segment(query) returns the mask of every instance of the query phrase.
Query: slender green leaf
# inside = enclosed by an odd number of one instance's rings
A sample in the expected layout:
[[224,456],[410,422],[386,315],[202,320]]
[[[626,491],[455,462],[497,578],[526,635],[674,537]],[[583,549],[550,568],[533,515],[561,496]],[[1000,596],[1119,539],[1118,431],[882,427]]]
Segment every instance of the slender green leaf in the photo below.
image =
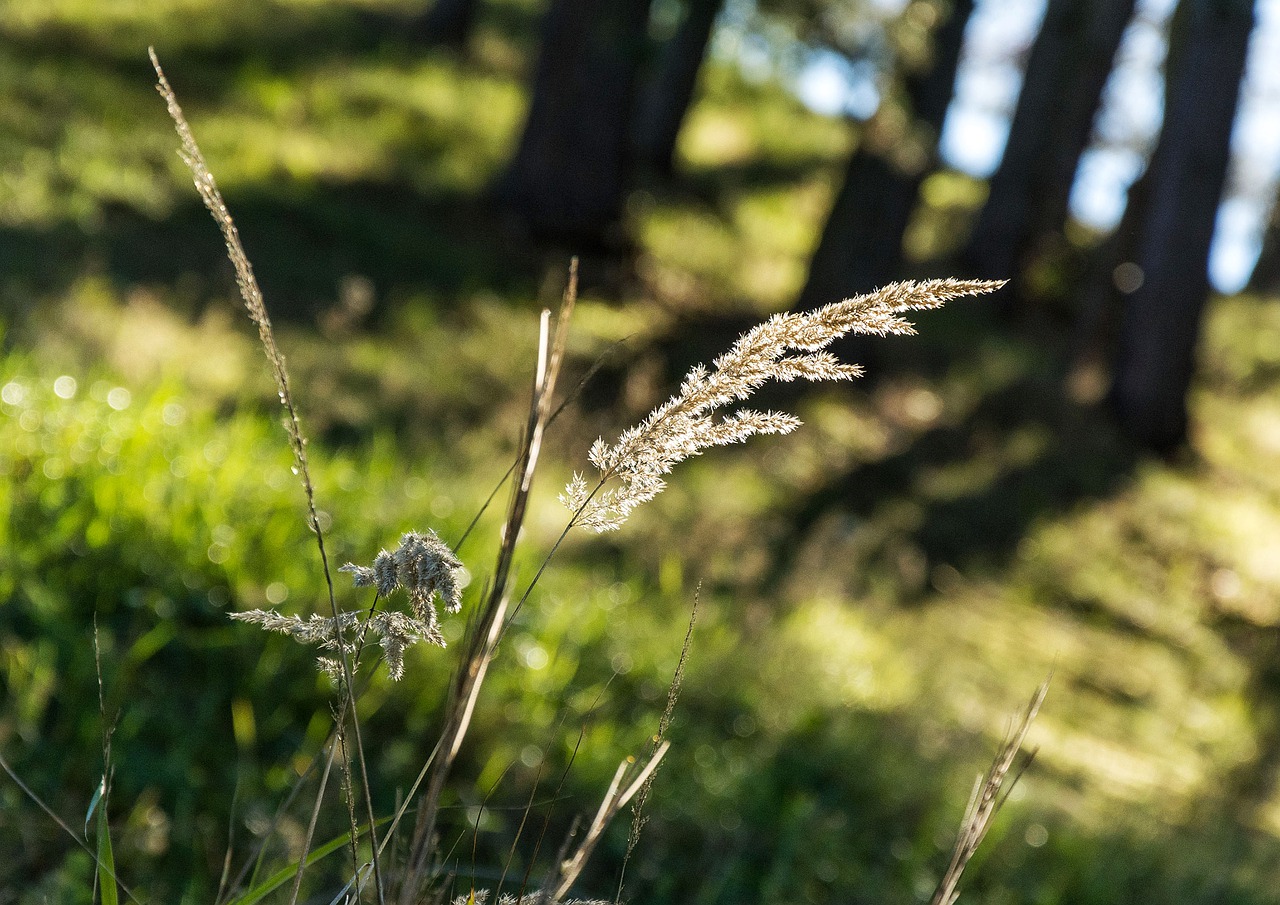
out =
[[[97,830],[97,861],[99,885],[102,905],[118,905],[119,901],[114,860],[107,815],[107,807],[104,799],[98,809]],[[95,801],[100,797],[106,780],[95,796]]]
[[92,817],[103,795],[105,783],[100,783],[93,795],[85,817],[85,827],[84,834],[87,839],[89,835],[92,822]]
[[[240,896],[228,901],[227,905],[253,905],[270,893],[293,878],[298,869],[298,864],[295,863],[277,872]],[[324,844],[311,852],[306,859],[307,867],[349,843],[350,833],[348,832]]]

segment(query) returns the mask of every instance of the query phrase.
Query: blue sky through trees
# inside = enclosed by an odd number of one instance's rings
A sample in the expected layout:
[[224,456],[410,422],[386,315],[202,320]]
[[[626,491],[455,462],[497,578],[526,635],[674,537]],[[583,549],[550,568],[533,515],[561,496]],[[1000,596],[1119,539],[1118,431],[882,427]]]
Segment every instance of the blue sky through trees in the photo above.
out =
[[[1123,213],[1129,186],[1141,173],[1158,136],[1163,112],[1164,87],[1162,69],[1167,50],[1166,29],[1176,0],[1142,0],[1126,33],[1097,118],[1092,144],[1082,159],[1071,197],[1071,212],[1082,224],[1103,231],[1113,228]],[[1258,0],[1256,24],[1233,141],[1233,161],[1210,261],[1210,278],[1219,291],[1238,292],[1253,269],[1280,175],[1280,0]],[[1022,79],[1022,66],[1044,15],[1046,0],[979,0],[966,34],[955,98],[943,129],[942,152],[945,161],[956,169],[980,177],[989,176],[1000,162]],[[879,102],[878,69],[867,61],[853,63],[828,50],[809,54],[793,74],[796,93],[811,109],[831,115],[871,116]],[[757,66],[750,42],[736,41],[740,56],[748,67]],[[877,0],[887,15],[905,6],[904,0]]]

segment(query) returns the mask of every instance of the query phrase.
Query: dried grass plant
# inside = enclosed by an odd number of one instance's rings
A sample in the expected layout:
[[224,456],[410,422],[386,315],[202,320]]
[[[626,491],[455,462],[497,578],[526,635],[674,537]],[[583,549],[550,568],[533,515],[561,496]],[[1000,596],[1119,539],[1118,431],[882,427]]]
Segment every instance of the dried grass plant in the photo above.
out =
[[941,280],[894,282],[872,293],[833,303],[809,312],[777,314],[747,332],[708,369],[700,364],[686,375],[678,393],[652,411],[641,423],[623,432],[612,445],[598,438],[588,454],[599,475],[593,487],[577,473],[561,495],[562,503],[574,512],[573,524],[599,532],[618,529],[637,506],[656,497],[666,487],[664,477],[676,464],[709,448],[742,442],[754,435],[790,433],[802,424],[793,414],[740,409],[717,418],[716,414],[727,405],[746,400],[766,382],[846,380],[862,375],[861,366],[841,362],[825,348],[843,335],[911,335],[916,331],[903,313],[936,308],[959,297],[991,292],[1004,285],[1003,281]]
[[[147,51],[157,77],[157,89],[163,98],[178,134],[181,146],[180,155],[191,172],[197,192],[222,232],[230,261],[235,269],[237,284],[248,314],[255,324],[275,382],[279,399],[286,412],[286,430],[304,492],[308,513],[308,524],[316,539],[331,614],[336,673],[340,677],[341,702],[336,725],[336,742],[330,745],[331,759],[335,750],[341,752],[344,778],[351,776],[345,727],[349,718],[355,741],[355,750],[364,788],[369,789],[367,765],[357,709],[354,705],[353,672],[342,630],[345,617],[338,611],[322,527],[317,512],[314,487],[311,479],[305,440],[290,384],[285,360],[277,345],[262,294],[235,224],[156,55],[153,47]],[[376,824],[370,797],[365,794],[367,825],[373,844],[373,866],[380,904],[382,884]],[[348,791],[353,853],[360,834],[354,820],[354,793]],[[305,866],[305,852],[298,869],[299,882]],[[294,901],[299,887],[295,884]]]
[[[334,678],[338,692],[333,721],[302,852],[295,866],[248,890],[244,881],[261,850],[233,877],[229,857],[219,901],[254,901],[284,882],[292,882],[291,902],[297,903],[306,867],[319,855],[312,843],[333,765],[339,763],[349,828],[350,877],[333,901],[445,902],[437,825],[443,793],[462,746],[499,641],[573,526],[602,532],[619,528],[639,505],[659,495],[673,466],[714,446],[740,442],[759,434],[787,434],[801,424],[792,414],[730,407],[746,400],[768,380],[843,380],[858,376],[862,369],[839,361],[826,347],[844,334],[900,334],[914,332],[904,314],[998,288],[998,282],[949,280],[894,283],[875,292],[808,312],[777,315],[749,331],[709,367],[690,370],[677,393],[611,444],[598,439],[587,456],[599,473],[593,483],[576,474],[560,498],[571,511],[560,536],[520,595],[512,594],[513,561],[527,514],[545,433],[557,410],[553,408],[576,297],[576,266],[556,317],[543,310],[529,412],[511,477],[510,492],[491,575],[479,600],[473,601],[471,623],[448,695],[438,740],[380,838],[371,795],[355,683],[366,641],[375,638],[391,680],[405,676],[407,649],[422,640],[444,647],[435,600],[455,614],[464,603],[455,572],[462,566],[452,549],[430,530],[405,534],[395,551],[381,551],[368,566],[346,565],[357,586],[376,590],[368,611],[343,613],[338,608],[301,425],[284,358],[277,345],[264,301],[234,222],[153,50],[150,58],[198,193],[222,232],[246,309],[258,332],[278,392],[328,595],[328,613],[304,617],[263,610],[238,613],[233,617],[323,648],[320,667]],[[665,738],[691,647],[692,618],[653,747],[645,759],[624,759],[581,837],[567,840],[540,883],[524,877],[517,894],[474,888],[453,905],[556,903],[566,899],[609,823],[634,800],[627,856],[636,848],[644,824],[643,805],[670,741]],[[954,857],[934,900],[935,905],[952,905],[958,880],[1006,796],[1011,770],[1045,692],[1043,685],[978,787],[966,813]],[[389,847],[413,807],[413,830],[395,864],[388,863]],[[406,611],[387,608],[399,589],[409,598]]]
[[1034,751],[1023,754],[1023,746],[1030,728],[1048,693],[1051,676],[1037,688],[1026,708],[1012,722],[1004,740],[986,773],[978,777],[962,820],[950,861],[931,900],[929,905],[953,905],[959,896],[959,882],[969,862],[986,836],[995,817],[1019,779],[1034,758]]

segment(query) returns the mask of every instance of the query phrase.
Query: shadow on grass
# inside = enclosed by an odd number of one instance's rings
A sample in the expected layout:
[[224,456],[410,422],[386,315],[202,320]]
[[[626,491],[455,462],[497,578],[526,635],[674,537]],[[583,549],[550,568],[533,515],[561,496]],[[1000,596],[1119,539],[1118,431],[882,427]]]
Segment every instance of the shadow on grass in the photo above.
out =
[[655,188],[676,201],[695,201],[725,213],[733,195],[746,192],[792,187],[812,178],[813,174],[833,165],[831,156],[818,152],[796,152],[783,157],[754,156],[746,160],[717,163],[714,167],[682,167],[674,176],[665,178],[651,173],[649,178]]
[[[630,898],[640,902],[757,903],[807,902],[912,903],[926,900],[946,865],[972,778],[986,769],[990,753],[977,744],[943,748],[923,740],[921,713],[848,711],[810,715],[781,737],[756,741],[746,770],[732,758],[744,748],[739,739],[722,746],[719,764],[676,752],[655,792],[653,819],[628,875]],[[1153,903],[1267,902],[1274,873],[1274,839],[1243,829],[1224,808],[1214,817],[1175,827],[1144,820],[1136,808],[1104,829],[1086,829],[1062,816],[1046,817],[1030,798],[1005,810],[962,883],[964,900],[989,902],[1069,902],[1075,905],[1112,905],[1116,902]],[[623,848],[597,860],[591,891],[610,890],[610,867],[620,862]],[[693,795],[694,786],[719,789],[715,795]],[[712,707],[708,716],[724,715],[725,707]]]
[[[8,53],[21,60],[70,64],[132,80],[137,78],[151,85],[145,48],[154,45],[166,66],[184,72],[183,95],[195,100],[215,101],[236,82],[234,72],[265,67],[283,76],[313,70],[358,57],[416,58],[439,51],[417,40],[413,28],[419,10],[379,11],[357,3],[334,2],[299,5],[262,0],[211,3],[208,10],[158,11],[151,20],[146,15],[88,23],[53,18],[34,29],[21,28],[0,18],[0,36]],[[484,2],[476,30],[487,30],[518,47],[528,48],[537,30],[537,8],[519,0],[492,2]]]
[[[153,42],[178,83],[180,97],[197,109],[219,107],[225,95],[268,73],[338,70],[383,59],[411,62],[434,52],[415,44],[405,27],[414,11],[376,12],[353,3],[296,4],[234,2],[180,16],[164,11],[118,19],[69,14],[25,31],[0,15],[0,38],[7,48],[2,70],[14,78],[1,100],[13,112],[14,133],[0,144],[0,164],[28,169],[20,214],[0,227],[0,302],[18,316],[41,296],[56,297],[84,275],[103,276],[118,283],[178,283],[188,297],[230,284],[216,229],[188,186],[170,212],[165,187],[176,142],[164,119],[144,47]],[[422,294],[449,299],[480,289],[531,299],[541,276],[539,253],[508,239],[485,199],[452,187],[412,189],[414,176],[459,168],[456,151],[462,141],[492,140],[492,134],[458,136],[427,114],[409,108],[395,111],[404,120],[385,161],[385,173],[308,180],[277,172],[225,193],[267,295],[282,317],[304,318],[333,297],[342,278],[356,273],[372,279],[380,297]],[[486,3],[481,27],[518,44],[532,38],[536,9],[519,1]],[[243,140],[252,143],[255,120],[247,120]],[[359,128],[360,109],[350,107],[351,128]]]
[[1231,768],[1223,778],[1220,809],[1240,819],[1259,822],[1266,818],[1259,810],[1276,792],[1277,776],[1280,771],[1280,627],[1262,625],[1237,617],[1221,617],[1216,628],[1235,654],[1250,666],[1244,699],[1248,707],[1255,743],[1250,757]]
[[[788,527],[775,540],[776,559],[785,572],[791,553],[820,520],[837,513],[857,521],[873,519],[895,504],[915,502],[919,509],[905,538],[921,550],[930,563],[997,571],[1005,567],[1029,527],[1042,520],[1068,511],[1082,502],[1107,498],[1125,485],[1138,457],[1116,434],[1102,410],[1078,408],[1062,400],[1060,385],[1032,379],[1018,382],[983,397],[971,413],[961,421],[928,429],[891,455],[833,475],[782,514],[780,521]],[[957,487],[929,488],[929,476],[949,471],[977,473],[970,477],[936,482]],[[1010,450],[1019,435],[1035,437],[1036,452],[1022,456]]]
[[[227,200],[273,313],[282,319],[307,321],[333,300],[343,278],[358,274],[374,280],[379,301],[427,292],[436,297],[457,297],[483,288],[518,297],[535,298],[538,256],[500,248],[493,239],[499,225],[485,206],[471,197],[424,196],[389,183],[323,183],[302,188],[264,186],[260,191],[228,193]],[[107,208],[101,225],[91,231],[66,221],[45,229],[0,229],[0,243],[9,251],[1,279],[13,297],[17,288],[38,296],[57,297],[87,272],[106,276],[119,285],[146,284],[178,285],[197,297],[230,289],[234,283],[217,228],[197,198],[160,220],[121,204]]]

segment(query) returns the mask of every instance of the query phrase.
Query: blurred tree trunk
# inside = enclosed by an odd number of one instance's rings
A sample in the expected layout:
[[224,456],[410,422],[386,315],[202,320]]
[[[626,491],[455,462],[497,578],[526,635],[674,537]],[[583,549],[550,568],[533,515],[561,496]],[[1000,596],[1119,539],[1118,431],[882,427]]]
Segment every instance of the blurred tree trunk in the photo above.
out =
[[967,270],[995,278],[1014,278],[1045,239],[1061,231],[1066,219],[1070,191],[1081,155],[1088,145],[1095,114],[1124,31],[1131,18],[1136,0],[1050,0],[1043,24],[1032,48],[1003,158],[990,183],[990,191],[965,254]]
[[715,20],[725,0],[686,0],[684,14],[678,29],[664,47],[657,71],[646,91],[637,127],[636,148],[639,161],[666,177],[674,172],[675,149],[679,133],[694,96],[698,75],[709,46]]
[[1195,348],[1209,288],[1207,270],[1209,252],[1230,156],[1230,140],[1254,17],[1252,0],[1183,0],[1175,24],[1163,128],[1147,174],[1141,205],[1135,216],[1136,239],[1134,260],[1141,282],[1128,298],[1122,315],[1111,400],[1123,429],[1140,444],[1160,453],[1171,453],[1185,442],[1187,431],[1186,397],[1193,370]]
[[1263,294],[1280,294],[1280,197],[1274,200],[1270,223],[1264,235],[1261,251],[1248,284],[1248,289],[1253,292]]
[[936,163],[938,137],[953,91],[965,26],[973,9],[973,0],[953,0],[949,15],[943,10],[943,21],[935,28],[931,61],[902,75],[900,107],[887,97],[875,115],[864,126],[810,264],[808,279],[796,307],[807,310],[872,289],[897,277],[901,267],[903,238],[916,203],[921,182]]
[[542,48],[534,80],[530,109],[516,153],[497,186],[497,198],[535,237],[570,241],[593,248],[607,243],[611,229],[617,225],[629,173],[632,111],[638,71],[646,46],[650,0],[553,0],[544,18]]
[[425,44],[463,47],[468,42],[475,22],[480,0],[434,0],[428,10],[411,20],[409,27],[412,35]]

